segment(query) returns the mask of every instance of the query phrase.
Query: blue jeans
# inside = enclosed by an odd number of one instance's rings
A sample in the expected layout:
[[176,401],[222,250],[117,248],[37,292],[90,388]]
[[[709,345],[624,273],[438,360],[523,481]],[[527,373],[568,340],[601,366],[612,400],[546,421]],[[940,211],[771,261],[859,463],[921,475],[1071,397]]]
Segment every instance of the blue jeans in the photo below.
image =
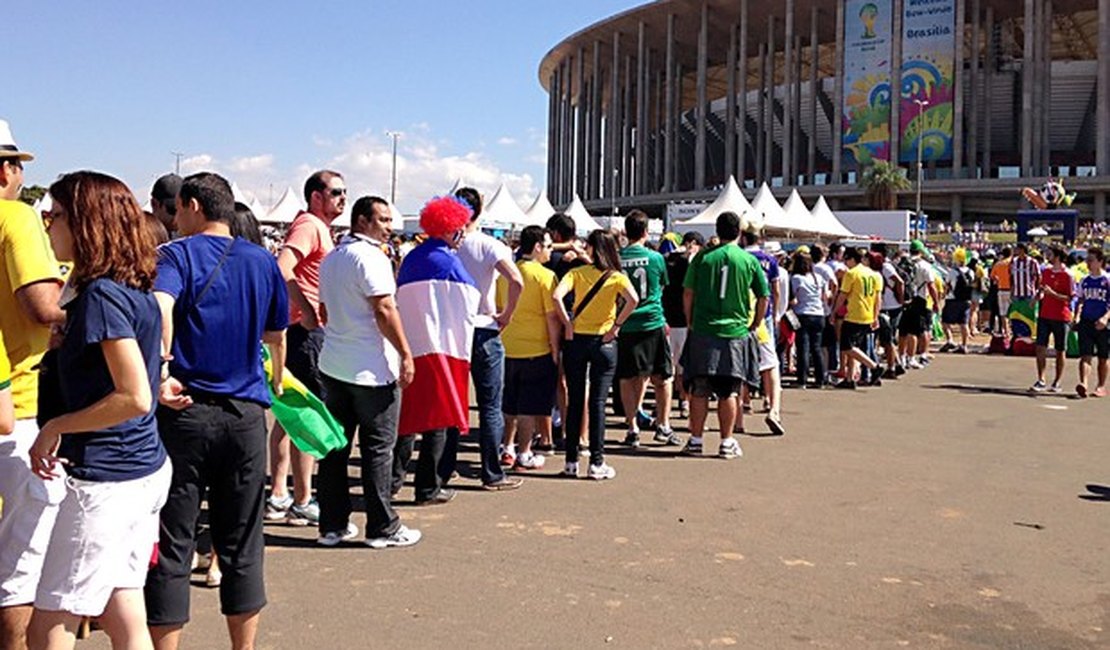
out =
[[797,380],[799,387],[806,384],[811,358],[814,362],[816,386],[821,386],[826,383],[825,366],[822,350],[822,340],[826,321],[823,316],[799,315],[801,327],[797,332]]
[[[563,357],[568,393],[568,406],[565,421],[566,462],[578,462],[579,436],[583,415],[588,403],[589,415],[588,431],[591,464],[598,465],[604,462],[605,406],[615,373],[617,360],[617,344],[615,340],[604,344],[600,335],[590,335],[576,334],[572,340],[565,343]],[[589,394],[587,403],[587,374],[589,378]]]
[[[505,478],[504,470],[500,467],[499,446],[504,436],[504,421],[502,411],[502,397],[504,377],[504,349],[498,329],[475,328],[472,341],[471,377],[474,384],[479,413],[479,427],[477,433],[481,462],[481,479],[484,484],[495,483]],[[439,465],[438,474],[445,483],[449,479],[456,466],[459,432],[450,428],[443,458]]]

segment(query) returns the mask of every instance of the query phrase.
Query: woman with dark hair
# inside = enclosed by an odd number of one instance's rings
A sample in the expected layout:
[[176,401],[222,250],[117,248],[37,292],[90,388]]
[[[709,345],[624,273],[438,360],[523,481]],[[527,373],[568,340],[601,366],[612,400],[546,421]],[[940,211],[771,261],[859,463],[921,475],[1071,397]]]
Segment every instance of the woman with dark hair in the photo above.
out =
[[159,512],[165,502],[172,470],[156,428],[154,412],[160,377],[162,322],[152,290],[156,264],[155,241],[136,200],[122,181],[94,172],[75,172],[62,177],[49,188],[53,205],[49,236],[57,257],[74,262],[69,281],[75,295],[63,306],[67,317],[57,359],[61,414],[44,423],[30,452],[31,468],[44,481],[64,481],[66,487],[44,561],[28,637],[32,648],[73,648],[80,617],[99,617],[114,647],[150,647],[143,592],[151,552],[159,536]]
[[238,237],[260,246],[264,246],[264,241],[261,232],[261,227],[256,217],[248,206],[240,202],[235,202],[235,216],[233,221],[229,224],[230,234],[234,237]]
[[[616,367],[616,338],[622,325],[637,306],[638,298],[630,281],[621,271],[620,258],[615,237],[607,231],[595,230],[587,237],[586,252],[592,263],[572,269],[560,281],[553,294],[556,311],[564,327],[563,360],[568,390],[568,407],[566,417],[566,464],[563,474],[570,477],[578,477],[579,433],[586,406],[586,381],[589,376],[588,416],[590,459],[589,478],[597,480],[612,479],[617,473],[604,462],[605,401],[610,391]],[[573,315],[568,313],[562,299],[573,293]]]
[[814,271],[814,264],[809,254],[802,252],[795,252],[791,268],[791,278],[790,305],[798,320],[800,326],[797,331],[797,349],[796,380],[799,388],[805,389],[811,358],[813,359],[815,370],[815,381],[818,388],[825,387],[826,381],[824,358],[822,354],[823,336],[825,325],[825,307],[828,301],[829,290],[825,279]]

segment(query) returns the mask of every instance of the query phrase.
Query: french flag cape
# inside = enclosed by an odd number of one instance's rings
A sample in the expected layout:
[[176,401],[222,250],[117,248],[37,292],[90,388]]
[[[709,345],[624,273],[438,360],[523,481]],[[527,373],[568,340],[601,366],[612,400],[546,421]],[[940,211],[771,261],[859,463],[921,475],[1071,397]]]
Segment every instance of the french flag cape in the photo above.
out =
[[403,392],[398,434],[410,435],[434,429],[454,427],[464,434],[469,429],[469,374],[472,338],[479,297],[477,286],[453,250],[442,239],[430,238],[405,256],[398,273],[396,302],[414,359],[414,381]]

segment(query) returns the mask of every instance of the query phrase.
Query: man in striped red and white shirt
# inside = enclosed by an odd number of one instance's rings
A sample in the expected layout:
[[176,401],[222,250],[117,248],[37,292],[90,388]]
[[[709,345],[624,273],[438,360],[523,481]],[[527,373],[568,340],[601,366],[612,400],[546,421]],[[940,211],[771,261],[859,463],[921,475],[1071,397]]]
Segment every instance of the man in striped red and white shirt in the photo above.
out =
[[1012,301],[1024,300],[1035,301],[1040,287],[1040,281],[1041,271],[1040,266],[1036,260],[1029,256],[1027,244],[1023,242],[1016,245],[1015,255],[1010,265],[1011,287]]

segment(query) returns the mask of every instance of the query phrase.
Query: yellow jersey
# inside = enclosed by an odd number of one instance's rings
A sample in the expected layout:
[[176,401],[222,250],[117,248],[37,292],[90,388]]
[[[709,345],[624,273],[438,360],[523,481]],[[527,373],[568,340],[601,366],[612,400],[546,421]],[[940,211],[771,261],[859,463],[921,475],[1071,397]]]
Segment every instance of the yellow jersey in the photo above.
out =
[[[528,359],[551,354],[551,344],[548,336],[547,321],[548,315],[554,313],[556,309],[553,298],[553,293],[557,284],[555,273],[534,260],[521,260],[517,265],[523,279],[523,289],[509,325],[502,331],[501,336],[507,358]],[[507,284],[502,277],[498,280],[498,305],[503,306],[507,297]]]
[[848,270],[843,277],[840,290],[846,297],[847,309],[846,322],[858,324],[871,324],[875,321],[876,306],[883,289],[883,281],[881,275],[861,263]]
[[12,371],[12,386],[15,417],[21,419],[34,417],[37,412],[38,373],[35,369],[49,345],[50,330],[32,321],[19,304],[15,294],[22,287],[42,281],[61,282],[61,275],[41,219],[30,206],[18,201],[0,200],[0,328],[3,332]]
[[582,300],[604,273],[591,264],[570,270],[560,281],[559,286],[574,292],[574,311],[573,330],[575,334],[598,335],[606,333],[614,325],[617,314],[617,299],[623,290],[635,293],[631,281],[619,269],[612,272],[584,310],[578,308]]

